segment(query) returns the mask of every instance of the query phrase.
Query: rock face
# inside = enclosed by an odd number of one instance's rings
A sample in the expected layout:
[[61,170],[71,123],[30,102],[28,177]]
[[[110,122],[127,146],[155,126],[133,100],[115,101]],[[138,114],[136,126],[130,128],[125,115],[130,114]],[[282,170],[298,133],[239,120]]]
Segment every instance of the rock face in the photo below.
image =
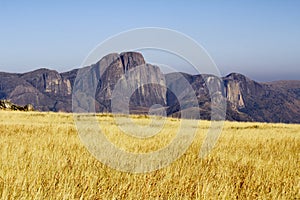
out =
[[[135,52],[126,52],[119,54],[115,53],[109,54],[93,65],[63,73],[59,73],[53,70],[41,69],[23,74],[16,74],[0,72],[0,99],[9,99],[14,105],[21,105],[32,104],[35,109],[41,111],[72,112],[72,92],[79,92],[73,103],[84,111],[91,106],[98,112],[125,112],[124,110],[129,109],[129,113],[148,113],[154,104],[159,104],[165,109],[168,116],[181,117],[182,112],[188,112],[192,116],[200,111],[200,118],[210,119],[212,110],[222,110],[220,102],[227,105],[226,116],[227,120],[248,121],[273,122],[300,123],[300,81],[281,81],[266,83],[258,83],[240,74],[234,73],[222,78],[209,75],[193,75],[181,73],[162,74],[159,67],[146,63],[142,54]],[[76,98],[84,98],[83,102]],[[30,106],[25,109],[31,110]],[[83,76],[79,79],[75,77]],[[194,118],[199,118],[196,114]]]
[[125,52],[127,53],[115,54],[110,54],[101,59],[98,63],[80,72],[80,74],[88,74],[75,82],[76,91],[78,89],[83,93],[91,93],[89,94],[96,102],[96,111],[101,112],[112,112],[111,103],[113,97],[117,101],[119,105],[127,101],[128,101],[127,107],[135,108],[136,107],[142,107],[146,109],[150,108],[154,104],[160,104],[166,107],[166,89],[164,76],[158,67],[145,63],[143,56],[139,53],[133,52]]
[[19,78],[21,78],[25,80],[41,92],[50,94],[55,96],[58,95],[66,96],[71,95],[72,92],[70,80],[62,78],[62,76],[57,72],[53,70],[44,69],[40,69],[23,75]]
[[236,81],[234,80],[235,81],[230,81],[226,82],[226,97],[231,104],[233,109],[240,109],[245,108],[244,98],[241,91],[242,90],[241,86],[241,82]]
[[[290,90],[288,89],[281,89],[281,84],[277,85],[273,83],[259,83],[255,82],[240,74],[233,73],[225,77],[224,80],[226,91],[226,96],[229,102],[232,109],[242,114],[246,114],[252,121],[269,122],[284,122],[286,123],[291,122],[296,123],[300,123],[300,99],[294,91],[297,91],[297,89],[293,90],[291,86]],[[300,81],[290,81],[290,83],[294,82],[294,88],[300,88]]]
[[42,111],[62,111],[71,112],[71,97],[72,89],[70,80],[62,77],[58,72],[50,70],[45,69],[42,69],[23,74],[18,74],[0,73],[0,99],[10,99],[14,103],[20,105],[24,105],[29,103],[33,105],[36,109]]
[[135,67],[138,66],[146,64],[146,63],[142,54],[135,52],[128,52],[124,53],[121,53],[120,56],[122,63],[124,73],[125,73]]

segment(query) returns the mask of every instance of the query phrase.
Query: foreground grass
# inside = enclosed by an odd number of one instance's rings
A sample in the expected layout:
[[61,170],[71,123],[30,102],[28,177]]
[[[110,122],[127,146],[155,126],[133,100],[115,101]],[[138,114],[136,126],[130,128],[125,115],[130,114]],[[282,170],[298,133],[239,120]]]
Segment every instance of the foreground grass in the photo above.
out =
[[[167,199],[300,199],[300,125],[246,123],[226,122],[221,136],[211,154],[202,160],[198,158],[199,150],[210,122],[201,122],[194,141],[186,153],[168,167],[153,172],[142,174],[133,174],[117,171],[108,167],[95,159],[81,143],[71,114],[37,113],[28,113],[0,111],[0,198],[5,199],[152,199],[156,198]],[[143,141],[134,139],[122,133],[115,128],[114,121],[111,115],[99,115],[98,117],[108,138],[118,147],[133,152],[150,152],[161,148],[171,140],[178,125],[179,121],[175,119],[168,119],[163,130],[156,136]],[[136,123],[147,124],[147,117],[133,116]]]

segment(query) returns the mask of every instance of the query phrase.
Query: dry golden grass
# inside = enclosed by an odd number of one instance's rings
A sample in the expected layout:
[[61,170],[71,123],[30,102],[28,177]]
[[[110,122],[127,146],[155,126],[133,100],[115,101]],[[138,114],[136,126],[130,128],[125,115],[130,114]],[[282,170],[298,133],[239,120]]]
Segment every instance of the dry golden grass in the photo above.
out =
[[[203,159],[197,157],[206,131],[209,126],[209,122],[201,122],[194,141],[186,153],[168,167],[153,172],[142,174],[133,174],[117,171],[108,167],[95,159],[81,143],[71,114],[39,113],[29,113],[0,111],[0,198],[5,199],[160,199],[300,199],[300,125],[246,123],[226,122],[221,136],[216,146],[209,156]],[[148,140],[135,139],[123,134],[115,127],[113,118],[109,115],[98,115],[108,138],[116,145],[125,150],[136,152],[148,152],[164,147],[174,136],[174,131],[178,125],[179,121],[175,119],[168,119],[162,132]],[[135,123],[147,124],[149,120],[144,117],[133,116]]]

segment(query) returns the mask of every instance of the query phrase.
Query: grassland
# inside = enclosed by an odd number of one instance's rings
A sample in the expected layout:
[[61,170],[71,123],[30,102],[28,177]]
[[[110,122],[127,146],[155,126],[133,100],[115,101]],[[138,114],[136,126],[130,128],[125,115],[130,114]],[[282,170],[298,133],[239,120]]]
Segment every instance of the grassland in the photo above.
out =
[[[0,198],[5,199],[300,199],[300,125],[249,123],[226,122],[221,136],[211,154],[203,159],[198,158],[199,150],[209,125],[206,121],[201,122],[195,138],[192,144],[185,154],[169,166],[153,172],[141,174],[134,174],[117,171],[106,166],[93,157],[81,142],[78,136],[72,114],[39,113],[33,112],[31,113],[0,111]],[[111,115],[99,115],[98,119],[103,125],[107,136],[117,147],[134,152],[148,152],[161,148],[171,140],[179,121],[175,119],[168,119],[166,126],[158,135],[142,142],[121,133],[117,128],[113,128],[115,123]],[[137,123],[148,123],[147,118],[138,116],[132,116]]]

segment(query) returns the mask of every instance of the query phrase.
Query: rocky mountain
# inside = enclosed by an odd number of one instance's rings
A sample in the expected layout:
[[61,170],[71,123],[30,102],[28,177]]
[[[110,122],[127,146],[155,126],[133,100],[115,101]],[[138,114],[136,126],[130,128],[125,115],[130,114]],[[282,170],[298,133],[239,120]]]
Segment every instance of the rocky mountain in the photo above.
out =
[[163,74],[157,66],[146,63],[142,55],[136,52],[126,52],[120,54],[114,53],[106,56],[93,65],[63,73],[47,69],[42,69],[22,74],[0,72],[0,99],[8,99],[13,103],[19,105],[32,104],[37,111],[72,112],[72,106],[83,112],[93,110],[97,112],[113,112],[146,114],[150,111],[158,114],[165,110],[167,116],[181,117],[184,112],[195,118],[210,119],[212,109],[216,119],[222,115],[222,106],[226,105],[226,120],[272,122],[300,123],[300,81],[282,81],[263,83],[258,83],[240,74],[232,73],[225,77],[218,77],[211,75],[193,75],[182,73]]

